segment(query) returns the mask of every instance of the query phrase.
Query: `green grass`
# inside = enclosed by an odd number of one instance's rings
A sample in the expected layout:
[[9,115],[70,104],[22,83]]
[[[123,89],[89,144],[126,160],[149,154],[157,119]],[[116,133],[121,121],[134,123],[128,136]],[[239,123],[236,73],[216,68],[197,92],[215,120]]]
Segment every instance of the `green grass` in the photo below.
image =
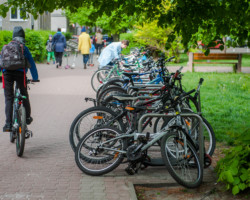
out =
[[201,98],[202,112],[205,118],[209,121],[213,128],[216,136],[217,141],[223,141],[228,143],[232,143],[234,136],[241,134],[246,131],[250,133],[250,74],[216,73],[192,73],[188,72],[184,73],[183,80],[183,85],[186,86],[186,92],[196,87],[200,78],[204,78],[203,84],[201,88]]
[[[180,55],[180,63],[175,63],[171,62],[167,65],[172,66],[187,66],[188,59],[188,55],[184,53]],[[250,55],[248,54],[243,54],[242,61],[242,67],[250,67]],[[207,64],[199,64],[199,65],[197,64],[196,66],[212,66],[210,67],[215,66],[232,66],[232,63],[231,65],[229,64],[213,64],[215,65]],[[225,61],[221,60],[214,60],[210,62],[217,62],[215,61],[221,62],[225,62]],[[227,62],[231,62],[230,60],[226,60],[226,61]],[[204,61],[206,61],[205,59]]]

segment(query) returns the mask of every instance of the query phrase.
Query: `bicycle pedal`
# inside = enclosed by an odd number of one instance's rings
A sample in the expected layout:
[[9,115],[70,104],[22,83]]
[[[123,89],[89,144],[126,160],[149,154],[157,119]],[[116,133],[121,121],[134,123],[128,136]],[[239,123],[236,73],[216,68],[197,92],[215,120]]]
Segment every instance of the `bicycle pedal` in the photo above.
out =
[[33,132],[29,130],[26,130],[25,135],[26,140],[27,139],[31,137],[33,137]]

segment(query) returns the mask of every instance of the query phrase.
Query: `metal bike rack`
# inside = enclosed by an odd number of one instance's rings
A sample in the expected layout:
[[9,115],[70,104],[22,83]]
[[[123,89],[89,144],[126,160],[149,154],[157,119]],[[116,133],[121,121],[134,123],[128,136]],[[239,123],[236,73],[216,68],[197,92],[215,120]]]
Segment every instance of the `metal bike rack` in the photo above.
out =
[[[204,145],[203,128],[203,121],[201,117],[197,114],[193,113],[180,113],[180,116],[183,117],[194,117],[198,119],[199,121],[199,134],[198,138],[199,144],[199,159],[202,169],[204,165]],[[142,131],[142,127],[144,119],[148,117],[170,117],[168,118],[176,117],[177,115],[173,113],[165,114],[152,114],[148,113],[150,114],[145,114],[139,119],[138,128],[138,132],[141,133]]]

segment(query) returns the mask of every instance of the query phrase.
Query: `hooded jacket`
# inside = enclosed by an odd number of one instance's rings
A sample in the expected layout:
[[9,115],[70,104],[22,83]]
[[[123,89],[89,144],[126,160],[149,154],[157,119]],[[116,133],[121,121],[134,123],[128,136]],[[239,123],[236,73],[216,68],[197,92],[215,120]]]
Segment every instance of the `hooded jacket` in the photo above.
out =
[[[20,42],[20,43],[24,44],[24,55],[27,60],[29,63],[31,67],[30,66],[30,70],[32,77],[33,80],[38,80],[38,74],[37,70],[36,65],[30,52],[27,46],[25,46],[25,33],[22,27],[20,26],[15,26],[13,30],[13,40],[16,41]],[[24,66],[25,70],[25,74],[26,73],[28,72],[28,68]],[[24,71],[24,69],[18,69],[15,71]],[[7,70],[5,69],[1,70],[4,72]]]
[[60,32],[57,32],[54,36],[52,40],[52,46],[55,45],[55,47],[54,51],[57,52],[64,52],[64,48],[65,50],[67,46],[66,41],[66,39],[64,35]]
[[88,54],[90,53],[91,43],[89,34],[85,33],[87,32],[82,32],[80,36],[79,35],[78,50],[82,51],[81,52],[81,54]]

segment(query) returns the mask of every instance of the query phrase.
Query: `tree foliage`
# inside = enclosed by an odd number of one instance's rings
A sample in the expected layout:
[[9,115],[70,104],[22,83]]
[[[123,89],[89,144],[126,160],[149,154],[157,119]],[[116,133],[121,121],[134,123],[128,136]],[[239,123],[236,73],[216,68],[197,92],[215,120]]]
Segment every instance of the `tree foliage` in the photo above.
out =
[[181,43],[181,38],[177,36],[175,40],[171,42],[167,42],[169,36],[172,37],[173,28],[169,26],[164,28],[158,26],[157,24],[157,20],[153,21],[148,23],[143,23],[143,25],[139,25],[135,26],[136,28],[136,32],[134,36],[136,40],[137,41],[142,44],[152,48],[156,48],[156,49],[166,53],[170,58],[170,56],[174,56],[176,57],[175,62],[179,62],[180,57],[179,52],[183,49],[183,45]]
[[125,14],[119,15],[118,19],[117,16],[119,12],[119,10],[113,11],[112,12],[110,16],[108,16],[104,12],[102,16],[98,16],[97,13],[97,9],[93,6],[89,6],[91,7],[82,7],[78,8],[76,12],[72,13],[69,9],[66,9],[66,15],[70,20],[71,23],[78,23],[79,25],[96,26],[100,27],[106,31],[107,32],[115,34],[122,32],[127,29],[132,27],[135,22],[135,20],[134,16],[128,16]]
[[103,16],[104,12],[106,16],[112,16],[113,11],[116,11],[115,19],[121,19],[122,15],[131,16],[145,16],[145,20],[158,20],[158,25],[162,27],[173,26],[173,32],[172,37],[168,37],[169,42],[173,41],[176,37],[175,34],[182,36],[182,42],[186,48],[196,44],[197,40],[205,40],[210,42],[222,37],[223,36],[229,36],[233,38],[236,43],[241,44],[248,39],[248,46],[250,46],[250,36],[249,32],[250,24],[250,14],[249,10],[250,4],[249,0],[125,0],[80,0],[52,0],[9,0],[0,6],[0,14],[6,16],[10,6],[19,6],[24,8],[27,12],[32,14],[36,17],[45,11],[52,11],[59,8],[67,8],[72,12],[76,12],[78,8],[83,6],[86,7],[94,6],[96,10],[95,14],[91,15],[90,18],[95,18]]

